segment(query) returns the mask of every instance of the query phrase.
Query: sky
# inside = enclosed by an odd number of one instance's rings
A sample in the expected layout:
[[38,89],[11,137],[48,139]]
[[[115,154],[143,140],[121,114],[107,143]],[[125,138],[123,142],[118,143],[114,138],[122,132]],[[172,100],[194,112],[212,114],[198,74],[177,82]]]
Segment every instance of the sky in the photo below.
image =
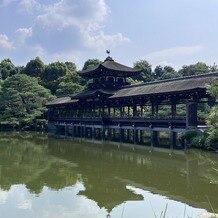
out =
[[116,61],[132,67],[134,62],[145,59],[154,67],[158,65],[170,65],[177,69],[185,65],[193,64],[201,61],[211,65],[218,62],[218,0],[108,0],[0,0],[0,61],[6,58],[10,58],[15,65],[26,65],[27,62],[38,56],[47,64],[56,61],[73,61],[80,70],[87,59],[97,58],[103,61],[107,55],[105,51],[109,48],[111,52],[110,56]]

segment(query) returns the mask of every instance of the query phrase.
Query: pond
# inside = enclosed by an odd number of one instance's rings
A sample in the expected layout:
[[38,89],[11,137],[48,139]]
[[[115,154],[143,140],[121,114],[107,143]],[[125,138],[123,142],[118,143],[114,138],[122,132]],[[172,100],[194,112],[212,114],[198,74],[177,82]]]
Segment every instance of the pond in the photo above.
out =
[[7,218],[24,218],[29,217],[38,218],[107,217],[117,217],[122,218],[131,217],[159,217],[196,217],[207,212],[218,212],[218,156],[214,153],[209,153],[193,150],[186,151],[151,150],[146,147],[140,146],[102,143],[102,141],[90,141],[54,138],[41,133],[17,132],[0,132],[0,217]]

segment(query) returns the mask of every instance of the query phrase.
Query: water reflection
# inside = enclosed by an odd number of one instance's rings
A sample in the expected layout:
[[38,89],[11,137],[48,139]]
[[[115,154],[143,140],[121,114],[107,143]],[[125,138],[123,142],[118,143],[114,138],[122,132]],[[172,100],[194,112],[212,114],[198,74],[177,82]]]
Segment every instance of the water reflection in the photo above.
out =
[[106,217],[108,213],[113,217],[153,217],[158,216],[166,210],[169,217],[189,216],[194,217],[205,211],[218,211],[218,185],[218,166],[216,154],[206,153],[195,151],[169,155],[168,153],[154,152],[136,147],[134,151],[130,148],[109,145],[50,138],[43,134],[29,133],[0,133],[0,217],[20,217]]

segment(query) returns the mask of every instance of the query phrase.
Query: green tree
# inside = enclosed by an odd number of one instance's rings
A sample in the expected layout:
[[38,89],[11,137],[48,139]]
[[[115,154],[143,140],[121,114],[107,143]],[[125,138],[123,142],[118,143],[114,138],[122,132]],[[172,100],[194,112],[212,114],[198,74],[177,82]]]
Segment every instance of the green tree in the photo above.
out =
[[83,79],[80,77],[77,71],[78,71],[76,66],[75,63],[71,62],[65,62],[66,67],[67,65],[67,70],[66,77],[65,75],[61,81],[67,83],[71,82],[82,85],[82,83],[84,83]]
[[31,60],[27,63],[25,68],[24,69],[24,73],[29,76],[34,77],[36,77],[40,82],[44,69],[45,71],[45,66],[41,59],[38,57],[34,58],[36,59]]
[[142,72],[138,75],[131,77],[135,80],[146,82],[148,82],[154,80],[154,79],[152,71],[152,66],[145,60],[140,60],[138,61],[137,61],[133,64],[134,68],[138,69],[142,69]]
[[43,87],[39,85],[37,79],[28,76],[24,74],[17,74],[6,79],[2,85],[0,97],[1,104],[0,123],[12,127],[16,127],[18,126],[23,127],[27,127],[31,125],[37,117],[40,117],[46,110],[45,103],[53,99],[53,97],[48,90]]
[[[208,116],[207,115],[207,120],[208,132],[209,136],[206,141],[208,147],[210,148],[217,149],[218,147],[218,105],[216,105],[212,107],[210,112]],[[208,88],[210,94],[214,97],[217,102],[218,100],[218,84],[217,82],[213,82]]]
[[58,87],[57,92],[56,91],[57,96],[65,96],[77,93],[82,91],[83,90],[83,86],[80,85],[76,83],[70,82],[64,83],[66,82],[61,82]]
[[15,66],[10,59],[5,59],[1,61],[0,66],[0,79],[6,80],[5,79],[8,77],[14,75],[18,73],[18,69]]
[[190,65],[187,65],[183,66],[181,70],[180,69],[178,73],[182,76],[188,76],[200,74],[204,73],[208,73],[210,71],[210,67],[204,63],[202,62],[198,62],[198,63]]
[[54,62],[46,66],[45,69],[42,74],[42,85],[50,90],[52,94],[56,94],[56,90],[58,89],[58,86],[61,81],[63,78],[63,77],[67,75],[68,69],[65,63],[58,62]]
[[154,76],[156,80],[168,79],[173,78],[179,77],[179,75],[175,70],[173,67],[169,66],[163,66],[165,67],[158,65],[154,70]]
[[91,69],[97,66],[102,63],[99,59],[88,59],[84,64],[83,68],[81,69],[84,70]]

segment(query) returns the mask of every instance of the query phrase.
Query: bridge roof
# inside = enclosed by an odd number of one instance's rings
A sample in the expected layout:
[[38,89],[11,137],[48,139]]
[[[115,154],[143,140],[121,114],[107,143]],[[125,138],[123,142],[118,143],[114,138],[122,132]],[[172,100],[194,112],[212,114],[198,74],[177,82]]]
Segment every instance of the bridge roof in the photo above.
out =
[[74,103],[79,102],[79,99],[86,99],[93,98],[93,96],[103,95],[106,98],[113,99],[117,99],[141,96],[153,96],[163,94],[175,94],[189,92],[189,91],[206,90],[207,85],[214,81],[218,81],[218,72],[214,72],[216,73],[211,73],[192,76],[173,79],[164,80],[160,81],[145,83],[140,84],[136,85],[125,86],[124,88],[117,90],[100,89],[96,90],[89,90],[76,94],[72,96],[58,98],[48,103],[47,102],[47,106],[61,105]]
[[72,98],[68,96],[66,97],[62,97],[56,98],[56,99],[52,101],[47,103],[46,106],[60,105],[64,104],[75,103],[79,101],[76,99],[70,99]]
[[144,84],[126,86],[118,91],[112,96],[110,97],[111,99],[128,97],[139,96],[149,96],[159,94],[157,95],[164,94],[169,94],[188,91],[200,89],[206,89],[207,85],[214,81],[218,81],[218,72],[214,73],[210,73],[206,74],[180,78],[164,80],[155,82],[143,83]]

